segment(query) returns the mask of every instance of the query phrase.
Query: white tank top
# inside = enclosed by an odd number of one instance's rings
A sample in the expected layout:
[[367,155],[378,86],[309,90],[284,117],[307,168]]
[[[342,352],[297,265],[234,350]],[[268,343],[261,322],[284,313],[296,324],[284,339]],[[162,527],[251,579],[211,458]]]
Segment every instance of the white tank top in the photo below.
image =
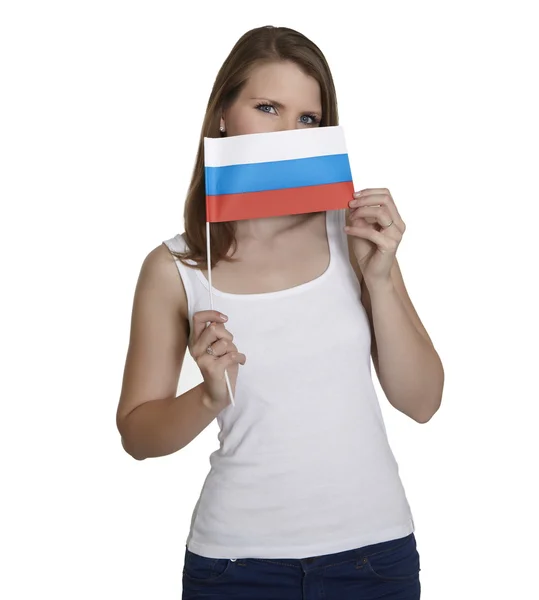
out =
[[[220,447],[209,456],[211,466],[194,510],[186,548],[208,558],[298,558],[334,553],[406,536],[414,531],[414,522],[387,435],[371,374],[370,333],[367,314],[361,302],[361,288],[349,260],[347,238],[344,231],[345,209],[325,212],[331,260],[328,269],[317,279],[282,291],[253,294],[230,294],[213,288],[214,308],[230,317],[225,326],[233,333],[236,346],[247,358],[245,366],[240,364],[233,405],[228,405],[217,417]],[[200,270],[192,269],[175,260],[186,290],[190,323],[195,312],[210,309],[209,282]],[[183,252],[187,247],[182,234],[163,242],[171,249]]]

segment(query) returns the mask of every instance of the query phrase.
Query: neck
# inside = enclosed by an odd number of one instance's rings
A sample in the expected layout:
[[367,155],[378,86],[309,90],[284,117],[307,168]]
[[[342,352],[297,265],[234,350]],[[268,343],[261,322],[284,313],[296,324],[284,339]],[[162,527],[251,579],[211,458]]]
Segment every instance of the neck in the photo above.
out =
[[238,241],[252,241],[265,242],[273,240],[277,237],[294,230],[300,227],[313,219],[319,213],[311,213],[307,214],[292,215],[255,219],[241,220],[236,222],[235,228],[236,238]]

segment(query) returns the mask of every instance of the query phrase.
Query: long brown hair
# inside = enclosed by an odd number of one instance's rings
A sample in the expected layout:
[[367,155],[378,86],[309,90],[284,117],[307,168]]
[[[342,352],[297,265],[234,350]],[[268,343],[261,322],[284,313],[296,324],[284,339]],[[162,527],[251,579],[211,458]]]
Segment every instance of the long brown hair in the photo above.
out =
[[[322,106],[322,119],[319,126],[329,126],[338,125],[337,99],[332,75],[326,60],[320,49],[304,35],[290,28],[282,27],[265,26],[249,30],[238,40],[218,72],[208,103],[203,123],[196,160],[184,208],[185,238],[188,248],[187,252],[173,252],[172,254],[189,267],[207,271],[206,234],[206,216],[203,141],[204,137],[221,137],[219,127],[222,110],[232,104],[247,81],[252,69],[262,63],[287,60],[295,63],[308,75],[314,77],[320,85]],[[221,260],[234,262],[238,259],[226,256],[233,244],[236,252],[235,221],[210,223],[210,246],[212,268]],[[185,263],[186,260],[194,261],[196,265]]]

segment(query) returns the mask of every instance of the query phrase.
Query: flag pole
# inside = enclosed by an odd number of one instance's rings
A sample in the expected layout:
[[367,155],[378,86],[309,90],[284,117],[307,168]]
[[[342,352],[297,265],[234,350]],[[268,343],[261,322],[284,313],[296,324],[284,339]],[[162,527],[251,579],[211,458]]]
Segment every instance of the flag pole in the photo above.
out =
[[[210,305],[211,310],[214,310],[213,301],[212,287],[211,266],[210,236],[210,223],[207,219],[206,224],[207,255],[208,273],[209,283]],[[227,371],[224,371],[226,383],[228,390],[232,406],[235,406],[235,403],[231,386]],[[209,326],[209,323],[206,325]]]

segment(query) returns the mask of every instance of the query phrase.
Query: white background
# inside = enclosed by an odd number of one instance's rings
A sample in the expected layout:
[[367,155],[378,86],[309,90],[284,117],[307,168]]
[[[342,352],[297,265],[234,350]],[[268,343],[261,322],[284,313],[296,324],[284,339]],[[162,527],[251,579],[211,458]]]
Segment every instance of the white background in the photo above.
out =
[[[537,598],[537,434],[538,404],[537,186],[538,156],[537,29],[532,14],[533,2],[293,2],[67,1],[31,2],[3,1],[0,10],[0,165],[2,293],[1,328],[2,376],[0,455],[2,463],[0,596],[9,600],[37,598],[139,600],[180,598],[184,548],[192,511],[209,467],[208,455],[218,447],[216,420],[184,450],[166,457],[137,462],[124,452],[114,423],[129,335],[133,294],[142,261],[152,248],[183,230],[183,207],[207,100],[216,73],[237,39],[248,29],[268,24],[290,26],[309,36],[324,51],[334,74],[356,189],[388,187],[408,228],[397,254],[409,293],[442,359],[446,376],[442,408],[430,422],[421,426],[392,408],[376,382],[390,440],[414,515],[421,565],[422,599]],[[202,381],[195,363],[187,352],[178,394]]]

